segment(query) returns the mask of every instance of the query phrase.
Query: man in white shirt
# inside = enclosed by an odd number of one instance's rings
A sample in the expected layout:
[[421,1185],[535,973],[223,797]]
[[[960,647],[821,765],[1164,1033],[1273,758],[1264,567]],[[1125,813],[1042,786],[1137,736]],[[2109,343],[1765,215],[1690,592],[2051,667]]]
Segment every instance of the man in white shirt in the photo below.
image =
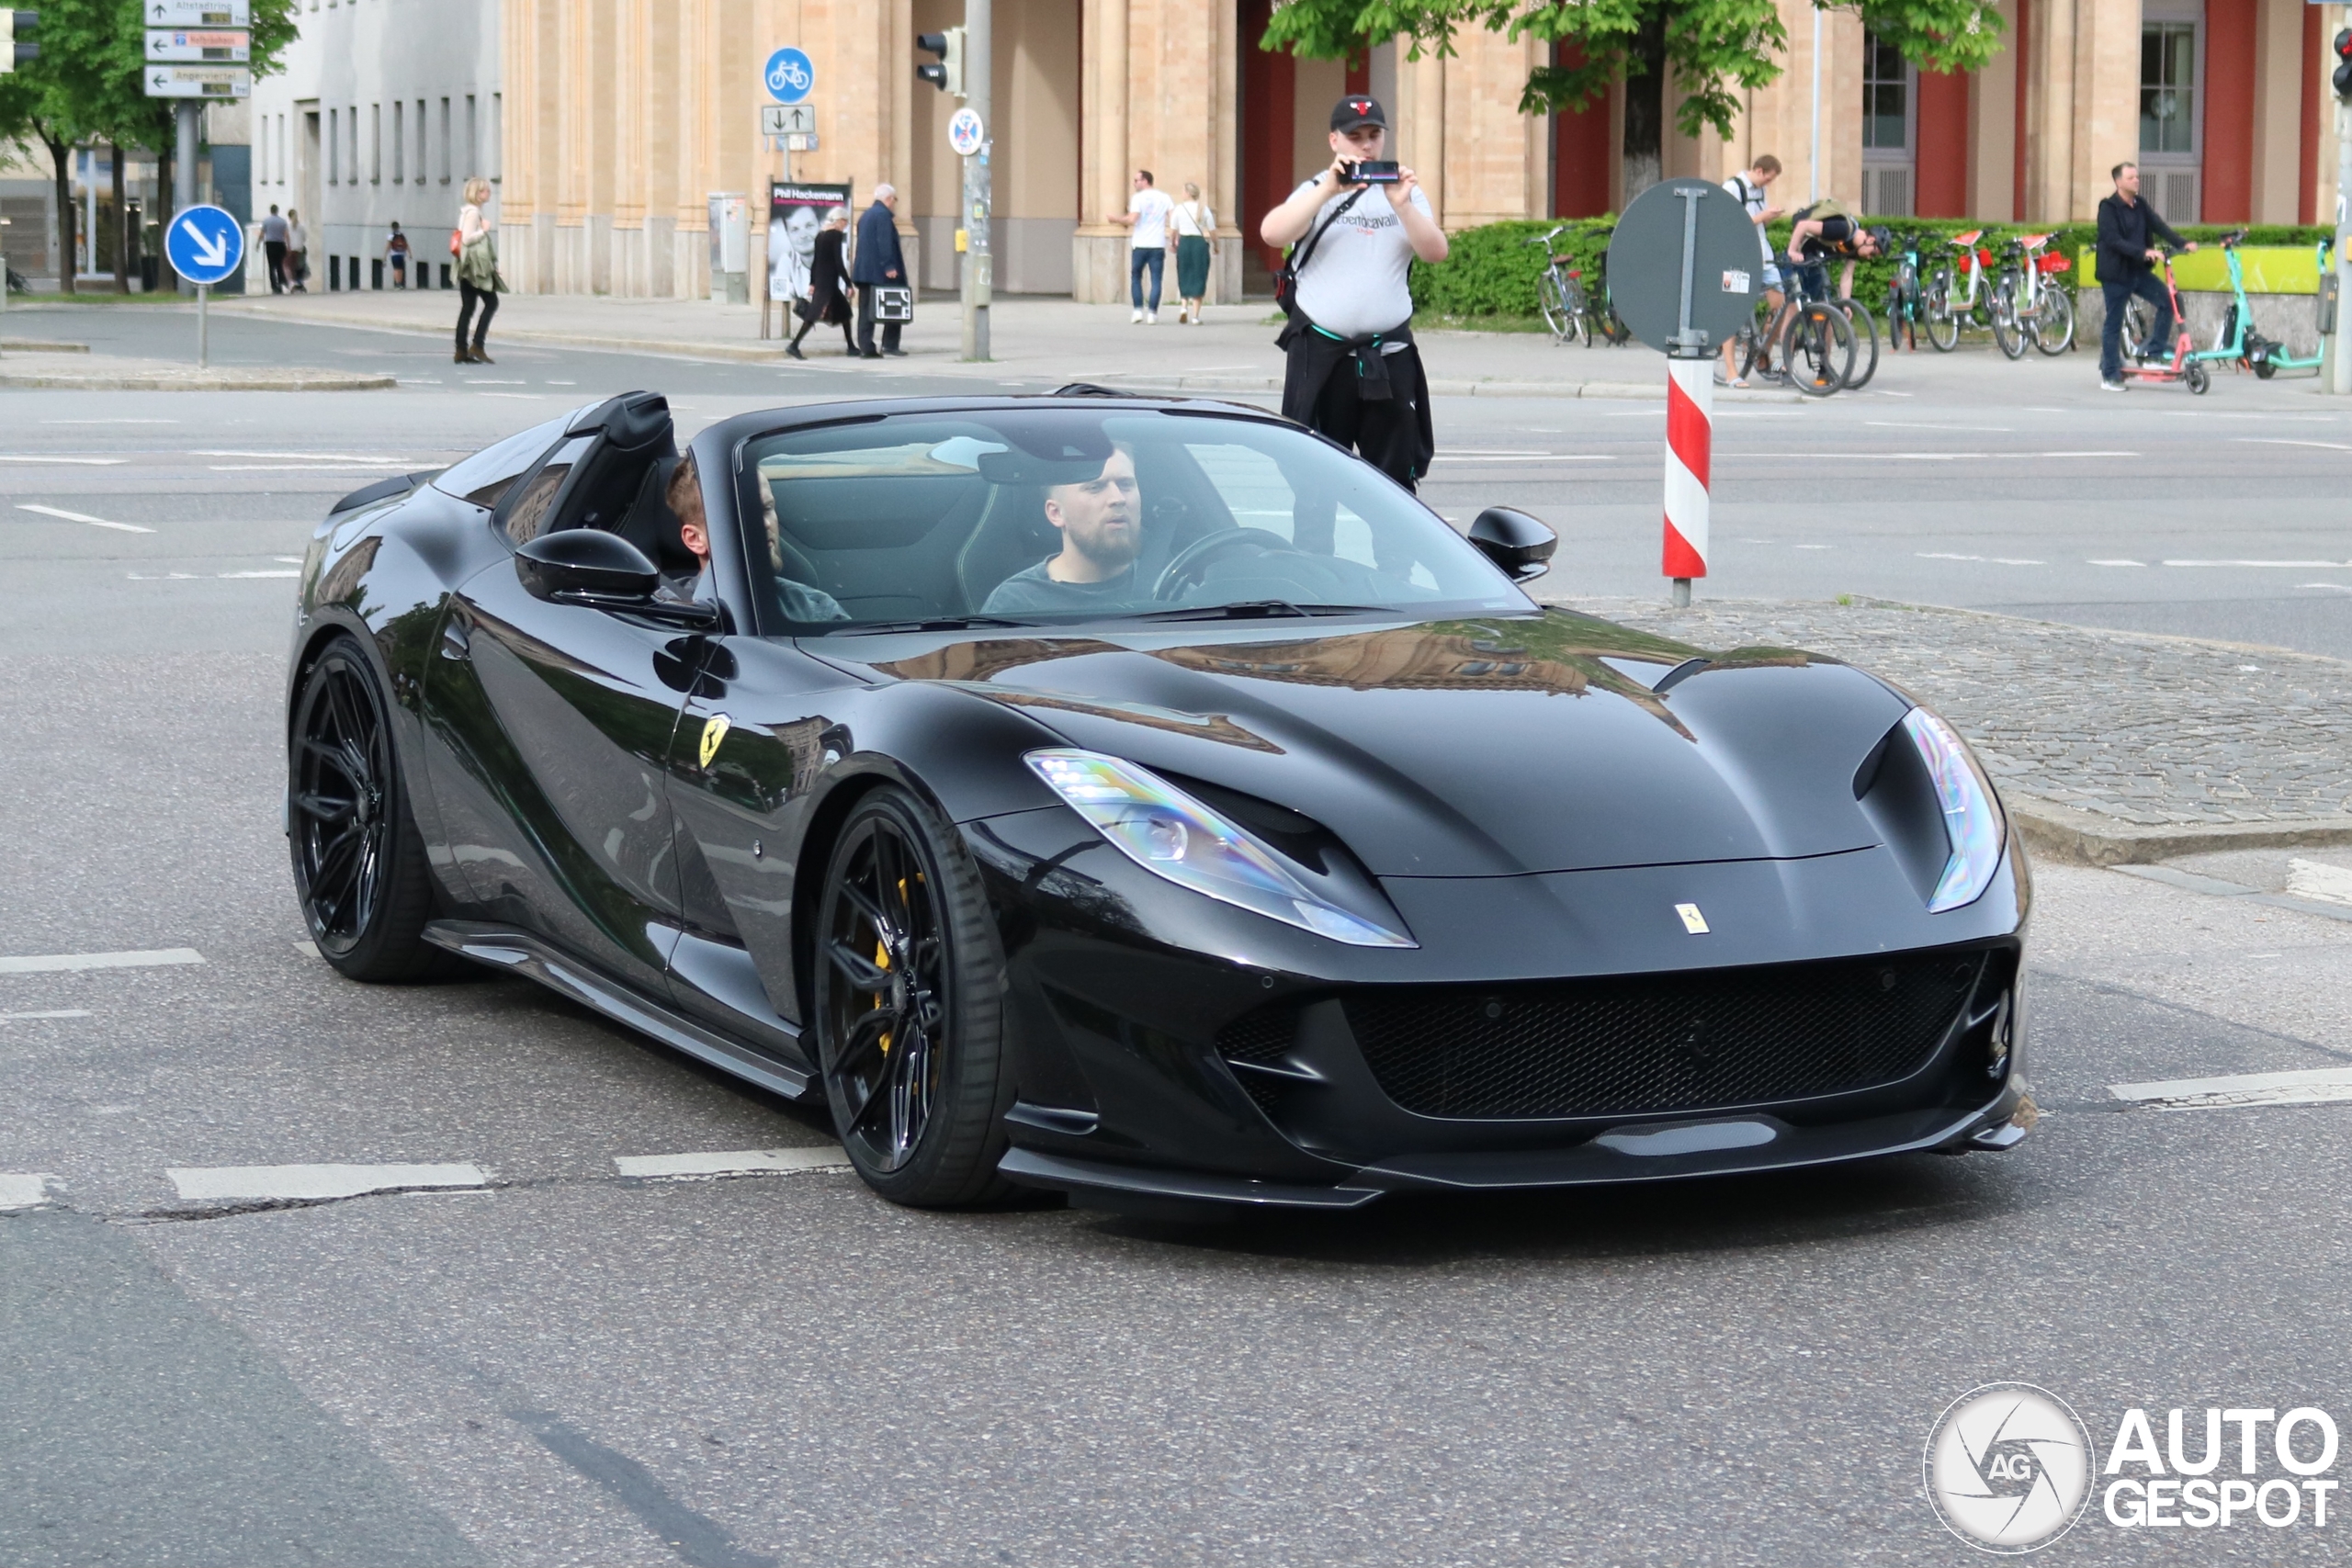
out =
[[[1130,280],[1133,309],[1131,322],[1155,323],[1161,296],[1167,242],[1168,215],[1175,203],[1168,195],[1157,188],[1150,170],[1137,170],[1133,180],[1134,192],[1125,213],[1110,215],[1111,221],[1131,227]],[[1148,308],[1141,280],[1147,267],[1151,276]]]
[[[1769,205],[1767,189],[1782,170],[1778,157],[1769,153],[1759,155],[1749,169],[1724,182],[1723,188],[1740,201],[1756,228],[1761,262],[1760,283],[1773,311],[1772,321],[1777,324],[1783,301],[1781,273],[1773,258],[1765,226],[1785,213],[1783,209]],[[1718,384],[1744,387],[1747,383],[1739,378],[1736,357],[1736,343],[1726,341],[1722,351],[1724,373]]]
[[1277,343],[1288,354],[1282,413],[1357,451],[1409,490],[1425,472],[1433,451],[1426,381],[1412,338],[1408,267],[1415,259],[1431,265],[1445,260],[1450,245],[1410,168],[1384,169],[1376,181],[1350,180],[1357,164],[1384,159],[1387,127],[1381,106],[1367,95],[1350,95],[1336,105],[1330,121],[1331,164],[1264,218],[1260,235],[1268,245],[1296,245],[1295,309]]

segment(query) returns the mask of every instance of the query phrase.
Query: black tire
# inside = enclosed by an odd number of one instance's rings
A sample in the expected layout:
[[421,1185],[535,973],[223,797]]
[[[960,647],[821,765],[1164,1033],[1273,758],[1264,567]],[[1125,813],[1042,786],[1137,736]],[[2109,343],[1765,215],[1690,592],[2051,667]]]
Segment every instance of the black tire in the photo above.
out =
[[2207,391],[2211,384],[2210,374],[2202,363],[2190,363],[2185,367],[2184,379],[2189,391],[2194,395],[2201,396]]
[[1547,267],[1538,281],[1538,300],[1540,312],[1556,341],[1566,343],[1575,339],[1577,319],[1581,310],[1581,302],[1568,296],[1565,281],[1556,269]]
[[2270,358],[2272,345],[2265,344],[2254,352],[2252,357],[2252,368],[2258,378],[2266,380],[2273,378],[2277,373],[2277,367]]
[[2063,289],[2045,282],[2041,292],[2039,307],[2031,324],[2034,344],[2044,355],[2054,356],[2066,353],[2074,344],[2076,324],[2074,301]]
[[1782,334],[1782,360],[1792,385],[1804,396],[1823,398],[1841,389],[1853,367],[1855,354],[1853,330],[1843,312],[1826,302],[1807,303],[1792,315]]
[[1996,286],[1991,304],[1991,326],[1996,344],[2006,358],[2014,361],[2021,357],[2027,347],[2027,330],[2018,318],[2016,293],[2016,280],[2013,275],[2006,275]]
[[2126,361],[2137,360],[2148,346],[2149,339],[2153,336],[2154,318],[2153,308],[2136,296],[2127,299],[2120,333],[2121,351]]
[[1879,364],[1880,336],[1876,321],[1869,309],[1860,301],[1850,299],[1838,301],[1848,316],[1855,340],[1855,363],[1846,383],[1847,389],[1859,389],[1867,386],[1873,378]]
[[1950,353],[1957,346],[1960,327],[1951,301],[1953,277],[1949,266],[1939,268],[1928,287],[1923,307],[1929,343],[1938,352]]
[[288,728],[289,845],[296,887],[311,936],[322,957],[345,977],[367,982],[409,981],[461,972],[464,962],[424,942],[422,931],[435,911],[434,880],[401,779],[388,704],[374,668],[356,638],[340,635],[321,649],[296,694]]
[[948,824],[910,793],[887,785],[861,798],[845,820],[830,856],[818,908],[812,1019],[819,1067],[841,1139],[861,1178],[884,1198],[913,1207],[967,1207],[1001,1201],[1012,1189],[996,1171],[1007,1144],[1001,1118],[1012,1097],[1003,1053],[1003,962],[978,874]]

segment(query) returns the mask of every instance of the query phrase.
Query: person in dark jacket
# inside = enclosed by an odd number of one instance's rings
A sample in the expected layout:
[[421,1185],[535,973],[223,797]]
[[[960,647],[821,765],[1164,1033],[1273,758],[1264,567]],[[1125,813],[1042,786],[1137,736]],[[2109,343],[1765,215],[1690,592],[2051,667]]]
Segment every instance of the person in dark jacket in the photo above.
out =
[[884,183],[876,187],[874,202],[859,219],[852,278],[858,288],[857,348],[864,358],[904,355],[899,344],[901,322],[884,322],[879,351],[875,343],[876,290],[886,286],[909,286],[894,217],[899,196],[894,186]]
[[822,228],[815,238],[808,296],[797,306],[802,323],[785,352],[795,359],[802,359],[801,343],[820,321],[842,328],[846,351],[854,356],[861,353],[851,329],[852,312],[847,296],[849,288],[846,254],[849,215],[846,207],[830,209]]
[[2100,371],[2103,390],[2124,390],[2120,333],[2125,311],[2133,296],[2147,299],[2154,310],[2155,327],[2143,352],[2168,356],[2173,336],[2173,314],[2168,294],[2153,271],[2162,254],[2153,242],[2158,236],[2174,247],[2193,252],[2197,244],[2183,240],[2140,196],[2140,174],[2137,165],[2124,162],[2111,170],[2115,192],[2100,202],[2098,210],[2097,259],[2105,310],[2101,346]]

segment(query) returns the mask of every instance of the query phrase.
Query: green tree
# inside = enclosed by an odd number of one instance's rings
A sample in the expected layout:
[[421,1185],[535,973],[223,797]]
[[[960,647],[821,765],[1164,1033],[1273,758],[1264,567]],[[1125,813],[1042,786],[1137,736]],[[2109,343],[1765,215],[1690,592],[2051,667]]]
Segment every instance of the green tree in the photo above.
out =
[[[1739,107],[1738,91],[1766,85],[1781,74],[1789,39],[1774,0],[1288,0],[1273,11],[1262,45],[1316,58],[1342,58],[1374,41],[1400,37],[1408,40],[1408,58],[1453,55],[1455,32],[1472,27],[1570,46],[1560,52],[1574,62],[1532,70],[1520,104],[1523,114],[1581,110],[1602,98],[1621,74],[1626,90],[1623,164],[1627,199],[1659,179],[1665,127],[1665,89],[1668,72],[1684,96],[1675,108],[1674,124],[1686,136],[1711,126],[1728,137]],[[1917,66],[1935,71],[1972,71],[1984,65],[1998,51],[2003,22],[1986,0],[1815,0],[1818,9],[1855,11],[1869,28]]]

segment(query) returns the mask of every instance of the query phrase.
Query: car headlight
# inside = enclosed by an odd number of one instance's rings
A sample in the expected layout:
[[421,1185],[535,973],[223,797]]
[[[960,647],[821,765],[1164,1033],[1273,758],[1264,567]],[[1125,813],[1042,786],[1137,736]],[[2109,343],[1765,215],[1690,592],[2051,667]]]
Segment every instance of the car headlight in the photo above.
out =
[[1913,707],[1902,723],[1928,770],[1945,827],[1950,854],[1928,904],[1929,912],[1940,912],[1970,904],[1984,893],[1999,863],[2005,841],[2005,823],[1991,789],[1969,748],[1945,721],[1923,707]]
[[1042,750],[1026,753],[1025,761],[1052,790],[1138,866],[1194,892],[1344,943],[1370,947],[1415,948],[1412,938],[1338,906],[1311,890],[1250,835],[1209,807],[1136,764],[1108,755],[1076,750]]

